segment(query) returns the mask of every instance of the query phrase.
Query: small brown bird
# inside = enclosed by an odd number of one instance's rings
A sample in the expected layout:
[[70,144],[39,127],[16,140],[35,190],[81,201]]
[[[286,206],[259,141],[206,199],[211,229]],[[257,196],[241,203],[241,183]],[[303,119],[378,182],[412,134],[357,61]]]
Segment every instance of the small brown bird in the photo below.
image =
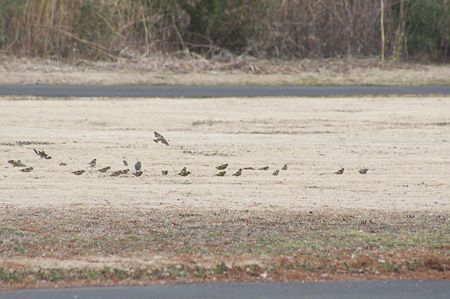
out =
[[345,169],[343,168],[341,168],[334,173],[340,175],[343,174]]
[[230,164],[222,164],[224,165],[217,166],[216,169],[221,170],[225,170],[228,166]]
[[286,163],[282,168],[282,170],[287,170],[288,168]]
[[239,169],[238,171],[231,175],[238,177],[236,176],[241,176],[242,172],[242,169]]
[[40,158],[49,159],[51,159],[51,156],[47,155],[44,150],[40,151],[35,149],[34,147],[33,150]]
[[162,170],[162,175],[165,175],[163,176],[168,175],[168,170]]
[[270,168],[267,166],[263,167],[257,169],[259,170],[267,170]]
[[20,161],[22,160],[10,160],[7,162],[11,164],[12,165],[14,166],[12,167],[26,167],[26,165],[25,164]]
[[120,175],[122,172],[123,171],[119,170],[114,172],[109,176],[113,177],[116,177]]
[[279,170],[275,170],[272,174],[273,176],[277,176],[279,174]]
[[358,172],[361,174],[366,174],[368,170],[367,168],[362,168],[364,169],[360,169]]
[[227,171],[222,171],[220,172],[214,175],[217,176],[225,176],[226,172]]
[[166,138],[160,134],[158,132],[154,131],[155,139],[152,140],[156,143],[160,142],[168,146],[169,144]]
[[33,169],[33,167],[29,167],[27,168],[22,169],[19,171],[26,172],[31,172]]
[[136,172],[140,171],[142,167],[142,163],[139,161],[137,161],[134,166],[136,171]]
[[123,164],[124,166],[128,166],[128,162],[125,160],[123,160]]
[[62,162],[58,164],[60,165],[58,166],[67,166],[67,163]]
[[94,159],[90,162],[89,163],[90,167],[92,168],[96,167],[96,159]]
[[141,176],[143,172],[139,170],[138,170],[134,173],[132,174],[137,177]]
[[103,173],[109,170],[110,169],[112,168],[110,166],[106,166],[106,167],[99,169],[98,171]]
[[71,172],[76,175],[80,175],[84,173],[86,171],[82,170],[79,170]]
[[178,174],[178,175],[183,176],[188,176],[190,173],[190,171],[185,170],[188,168],[184,167]]

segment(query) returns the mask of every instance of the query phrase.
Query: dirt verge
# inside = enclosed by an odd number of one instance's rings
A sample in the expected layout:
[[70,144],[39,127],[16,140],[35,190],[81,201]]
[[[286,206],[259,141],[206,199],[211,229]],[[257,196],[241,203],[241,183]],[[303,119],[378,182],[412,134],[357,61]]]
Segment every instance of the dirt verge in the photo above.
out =
[[0,211],[2,241],[0,245],[0,288],[88,285],[137,284],[171,282],[212,281],[257,281],[369,279],[403,278],[426,279],[449,279],[450,255],[449,214],[439,213],[394,213],[374,211],[353,211],[342,214],[330,211],[308,212],[268,211],[264,212],[230,211],[201,212],[195,211],[163,211],[159,210],[137,211],[109,209],[19,209],[12,208]]
[[103,84],[107,85],[116,84],[168,84],[203,85],[337,85],[450,85],[450,65],[432,65],[408,63],[395,63],[389,62],[382,64],[376,59],[334,59],[285,61],[281,60],[261,60],[248,57],[232,58],[225,60],[207,60],[201,57],[193,56],[179,58],[174,56],[156,56],[144,58],[137,60],[120,60],[115,63],[83,61],[60,61],[37,59],[20,59],[3,55],[0,59],[0,84]]

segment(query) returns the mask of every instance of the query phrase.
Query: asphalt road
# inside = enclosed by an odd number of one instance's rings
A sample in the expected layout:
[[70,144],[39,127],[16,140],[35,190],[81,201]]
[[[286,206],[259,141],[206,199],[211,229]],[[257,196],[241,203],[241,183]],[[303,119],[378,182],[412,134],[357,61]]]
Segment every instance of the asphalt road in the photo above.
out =
[[31,96],[54,97],[252,97],[275,96],[306,96],[311,97],[344,96],[385,95],[428,95],[432,94],[443,95],[450,95],[450,86],[185,86],[177,85],[173,86],[165,85],[115,85],[111,86],[95,85],[0,85],[0,96]]
[[260,284],[252,283],[238,284],[234,283],[228,284],[189,284],[158,286],[136,287],[81,288],[77,289],[24,290],[12,292],[0,292],[0,299],[57,299],[61,298],[80,299],[113,299],[162,298],[166,299],[179,298],[188,299],[209,298],[213,299],[232,298],[260,299],[269,298],[289,299],[293,298],[350,299],[374,299],[397,298],[420,299],[424,298],[431,299],[450,299],[450,281],[362,281],[357,282],[311,283],[268,283]]

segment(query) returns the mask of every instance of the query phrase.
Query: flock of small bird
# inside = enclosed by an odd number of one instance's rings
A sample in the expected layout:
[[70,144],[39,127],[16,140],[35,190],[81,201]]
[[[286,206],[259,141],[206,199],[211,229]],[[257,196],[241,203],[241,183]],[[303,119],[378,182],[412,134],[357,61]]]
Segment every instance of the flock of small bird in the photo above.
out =
[[[8,162],[14,167],[19,167],[21,172],[31,172],[34,167],[28,167],[20,160],[9,160]],[[241,176],[244,170],[269,170],[268,166],[258,168],[250,167],[240,168],[235,172],[231,175],[237,177]],[[215,175],[221,177],[226,176],[229,163],[223,164],[216,167],[218,171]],[[169,144],[166,138],[162,135],[155,131],[154,134],[156,138],[152,140],[156,143],[160,142],[168,147]],[[135,172],[131,173],[135,176],[138,177],[143,174],[141,161],[137,161],[134,165]],[[42,159],[48,160],[52,158],[43,150],[38,150],[33,147],[33,151]],[[130,170],[127,168],[125,169],[115,171],[110,174],[111,177],[115,177],[128,174]],[[192,173],[184,167],[178,174],[179,176],[186,177]],[[105,173],[111,169],[110,165],[96,170],[101,173]],[[87,164],[92,168],[96,168],[97,164],[97,159],[94,159]],[[83,169],[71,172],[75,175],[81,175],[87,172]],[[342,175],[346,169],[341,168],[334,173],[338,175]],[[368,171],[367,167],[357,171],[361,174],[366,174]],[[276,169],[272,174],[274,176],[278,176],[280,169]],[[289,168],[286,163],[280,170],[285,171]],[[166,176],[170,172],[167,170],[162,170],[162,175]],[[128,168],[128,162],[123,159],[123,165]],[[61,161],[60,166],[67,166],[67,164]]]
[[[359,172],[359,173],[364,175],[365,174],[369,171],[368,170],[367,168],[363,168],[357,171]],[[340,175],[342,175],[343,174],[345,170],[344,168],[341,168],[335,172],[335,174]]]

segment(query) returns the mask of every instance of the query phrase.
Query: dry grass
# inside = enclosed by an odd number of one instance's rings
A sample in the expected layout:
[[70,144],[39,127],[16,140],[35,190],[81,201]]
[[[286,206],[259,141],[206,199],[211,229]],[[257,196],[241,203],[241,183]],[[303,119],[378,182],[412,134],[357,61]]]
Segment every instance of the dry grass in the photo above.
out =
[[167,211],[157,210],[135,211],[112,209],[23,209],[11,208],[0,211],[2,241],[0,245],[0,288],[102,284],[134,284],[167,281],[254,280],[266,279],[271,280],[299,279],[318,280],[331,279],[406,278],[449,279],[450,256],[449,215],[441,213],[381,213],[377,211],[350,211],[344,214],[330,211],[292,213],[284,211],[249,212],[243,211],[222,211],[213,213],[193,211]]
[[[150,53],[172,53],[187,49],[213,57],[247,53],[257,57],[289,57],[306,58],[380,55],[380,1],[314,0],[279,1],[267,0],[242,0],[188,1],[175,0],[157,1],[130,1],[116,0],[102,1],[80,0],[21,0],[21,1],[0,1],[0,49],[7,54],[40,57],[58,54],[66,58],[115,59],[121,56],[130,56],[129,52]],[[398,15],[405,1],[385,0],[384,29],[386,36],[385,54],[400,58],[448,59],[448,43],[449,6],[447,0],[434,0],[431,6],[428,0],[411,0],[404,6],[406,18]]]
[[248,84],[265,85],[346,85],[450,85],[450,65],[431,65],[407,63],[387,63],[383,65],[377,59],[349,59],[303,60],[286,61],[282,60],[263,60],[245,57],[241,58],[228,57],[224,60],[208,60],[201,57],[188,55],[183,57],[169,56],[155,56],[147,58],[124,59],[114,63],[102,62],[76,61],[67,62],[33,59],[18,59],[10,57],[0,57],[0,84],[11,84],[15,83],[30,84],[167,84],[204,85],[244,85]]

